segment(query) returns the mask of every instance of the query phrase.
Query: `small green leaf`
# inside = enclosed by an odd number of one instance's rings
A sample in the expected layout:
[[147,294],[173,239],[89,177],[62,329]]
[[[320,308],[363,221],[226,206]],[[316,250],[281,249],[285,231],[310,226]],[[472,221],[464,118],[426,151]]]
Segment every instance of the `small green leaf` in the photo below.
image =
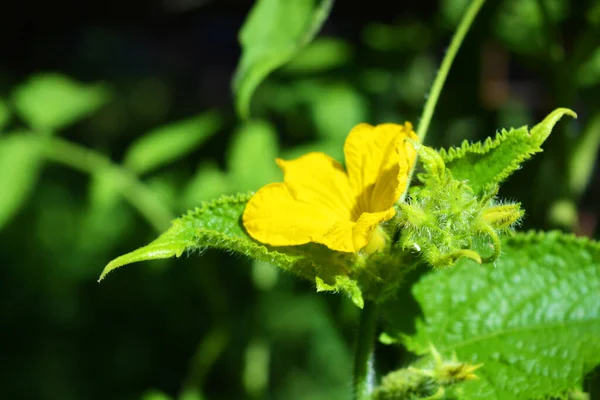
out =
[[0,99],[0,131],[3,129],[10,120],[11,116],[11,114],[10,110],[7,105],[4,101]]
[[277,180],[281,180],[282,174],[277,166],[275,161],[278,151],[278,136],[272,125],[262,121],[248,121],[235,134],[227,155],[228,169],[233,184],[236,191],[244,192],[251,190],[257,190],[264,185]]
[[343,291],[349,294],[351,299],[356,306],[362,309],[364,306],[364,300],[360,289],[355,281],[346,276],[339,275],[334,277],[336,283],[332,284],[328,284],[324,282],[321,278],[317,276],[315,281],[316,287],[317,292],[326,291],[331,291],[336,292]]
[[547,139],[554,127],[560,120],[563,116],[567,115],[575,119],[577,118],[577,114],[573,111],[569,109],[565,108],[558,108],[552,112],[542,121],[536,125],[532,128],[530,134],[532,138],[532,141],[535,145],[540,146]]
[[410,349],[420,354],[426,354],[432,344],[442,355],[455,353],[461,361],[484,365],[476,373],[480,379],[463,384],[464,398],[481,399],[545,398],[560,395],[581,383],[584,375],[600,362],[600,243],[555,232],[519,234],[505,242],[502,255],[494,267],[483,267],[465,260],[453,268],[432,273],[426,276],[413,287],[413,293],[423,309],[424,319],[418,321],[415,335],[404,340]]
[[307,44],[312,40],[326,19],[333,4],[333,0],[259,0],[252,9],[238,36],[242,47],[242,57],[234,77],[233,86],[236,97],[236,108],[239,115],[244,118],[248,117],[251,98],[256,88],[271,72],[289,61]]
[[41,161],[42,142],[39,137],[25,133],[16,133],[0,137],[0,229],[2,229],[18,211],[23,204],[28,198],[37,182]]
[[303,49],[287,64],[280,69],[287,73],[313,73],[327,71],[347,64],[352,59],[352,50],[349,44],[339,39],[333,38],[318,38]]
[[460,181],[467,181],[476,194],[480,195],[491,189],[504,180],[520,167],[521,163],[528,159],[534,154],[542,151],[540,146],[548,137],[556,123],[566,114],[576,119],[576,114],[571,110],[564,108],[559,108],[548,115],[544,120],[529,131],[526,126],[517,129],[503,130],[496,135],[495,139],[488,138],[484,143],[479,142],[474,144],[464,141],[460,147],[440,151],[448,169],[450,169],[454,178]]
[[125,166],[138,174],[143,174],[167,164],[193,151],[219,130],[222,124],[220,116],[212,111],[189,119],[170,124],[153,130],[135,141],[127,151],[124,161]]
[[63,75],[51,73],[46,73],[33,76],[25,83],[19,86],[13,94],[12,99],[15,109],[26,122],[34,129],[53,131],[61,129],[93,113],[106,103],[110,96],[109,90],[101,84],[88,85],[77,82]]
[[[310,244],[290,247],[272,247],[256,242],[248,236],[241,224],[241,219],[245,206],[251,195],[224,196],[201,206],[174,221],[168,230],[148,245],[121,256],[110,262],[104,269],[99,280],[103,279],[110,271],[122,266],[141,261],[178,257],[187,252],[209,248],[225,250],[243,254],[252,258],[270,263],[312,281],[318,276],[330,285],[335,285],[337,275],[348,275],[348,267],[354,260],[353,255],[334,252],[322,246]],[[347,290],[352,299],[357,299],[357,287],[345,282],[341,290]]]

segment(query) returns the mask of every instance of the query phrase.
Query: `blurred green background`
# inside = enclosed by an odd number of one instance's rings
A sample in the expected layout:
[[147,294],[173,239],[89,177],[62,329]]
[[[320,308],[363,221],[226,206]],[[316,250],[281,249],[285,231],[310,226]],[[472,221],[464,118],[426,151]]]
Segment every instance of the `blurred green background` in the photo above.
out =
[[[180,259],[139,264],[121,270],[99,284],[95,282],[107,261],[152,240],[175,216],[221,194],[249,191],[281,178],[274,157],[292,158],[311,150],[324,151],[341,160],[344,138],[354,124],[413,121],[415,125],[444,50],[468,0],[348,3],[339,1],[317,39],[260,85],[252,101],[252,119],[243,121],[234,114],[230,82],[240,56],[237,34],[253,2],[227,0],[181,0],[114,2],[61,0],[50,3],[16,2],[6,5],[0,78],[0,290],[3,298],[0,314],[3,328],[1,397],[8,399],[347,399],[351,390],[351,347],[358,311],[346,297],[314,293],[314,285],[280,273],[269,265],[214,251],[183,255]],[[597,162],[600,137],[600,2],[589,0],[494,0],[486,2],[451,70],[427,139],[429,145],[445,147],[494,135],[500,129],[534,124],[557,106],[571,107],[580,119],[560,125],[545,144],[545,151],[502,186],[501,196],[522,202],[527,212],[522,229],[563,229],[599,239],[600,179]],[[400,365],[408,355],[379,344],[376,361],[383,372]],[[393,321],[410,330],[416,309],[407,292],[398,300],[406,303],[406,321]]]

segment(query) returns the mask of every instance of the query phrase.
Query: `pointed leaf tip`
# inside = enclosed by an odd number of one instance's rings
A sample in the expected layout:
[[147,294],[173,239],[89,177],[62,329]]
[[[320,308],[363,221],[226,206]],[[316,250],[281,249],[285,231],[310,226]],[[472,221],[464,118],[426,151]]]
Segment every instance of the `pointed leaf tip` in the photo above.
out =
[[138,262],[143,261],[163,259],[180,256],[186,248],[189,248],[194,244],[190,241],[176,235],[176,231],[177,225],[175,225],[169,230],[168,230],[154,241],[147,245],[137,249],[131,252],[118,257],[107,264],[99,277],[98,282],[102,281],[106,275],[119,267]]
[[577,114],[573,111],[567,108],[558,108],[550,113],[543,121],[536,125],[532,128],[530,133],[533,138],[537,139],[538,146],[545,141],[552,131],[554,127],[563,116],[567,115],[575,119],[577,118]]

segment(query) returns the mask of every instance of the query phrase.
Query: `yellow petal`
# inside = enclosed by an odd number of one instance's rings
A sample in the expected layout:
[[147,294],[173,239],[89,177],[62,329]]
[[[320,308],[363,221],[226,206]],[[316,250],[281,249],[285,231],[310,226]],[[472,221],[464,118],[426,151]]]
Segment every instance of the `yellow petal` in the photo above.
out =
[[378,224],[390,220],[395,214],[395,210],[392,208],[381,212],[371,213],[364,213],[360,216],[353,229],[353,237],[354,245],[357,251],[365,247],[371,239],[372,232]]
[[284,183],[274,183],[261,188],[248,202],[243,215],[243,224],[250,235],[260,242],[275,246],[301,245],[310,242],[321,243],[334,250],[354,253],[353,228],[355,224],[351,221],[352,195],[347,176],[339,163],[322,153],[310,153],[293,161],[276,160],[284,172]]
[[354,212],[380,212],[385,211],[392,207],[406,187],[408,176],[416,157],[416,153],[410,144],[405,143],[406,138],[418,139],[408,121],[405,125],[385,124],[374,126],[367,124],[360,124],[351,130],[344,147],[347,168],[351,187],[357,199],[357,208]]
[[324,153],[312,152],[291,161],[276,159],[277,163],[284,173],[284,182],[288,187],[293,197],[300,202],[312,205],[319,208],[324,208],[344,219],[350,220],[351,211],[354,206],[354,202],[347,175],[340,163]]

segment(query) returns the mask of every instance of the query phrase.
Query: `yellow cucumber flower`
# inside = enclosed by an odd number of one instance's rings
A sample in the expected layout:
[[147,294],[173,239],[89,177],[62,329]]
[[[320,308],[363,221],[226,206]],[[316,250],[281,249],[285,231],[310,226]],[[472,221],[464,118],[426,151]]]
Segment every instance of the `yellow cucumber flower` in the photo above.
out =
[[394,205],[406,188],[408,176],[416,158],[416,152],[406,138],[418,140],[410,123],[402,125],[388,123],[375,126],[360,123],[350,131],[344,146],[347,173],[340,163],[324,153],[313,152],[291,161],[275,160],[284,173],[284,182],[268,184],[259,190],[248,202],[243,215],[243,224],[250,236],[260,242],[273,246],[288,246],[305,244],[311,242],[323,244],[332,250],[344,252],[357,252],[369,244],[373,232],[379,223],[389,220],[395,215]]

